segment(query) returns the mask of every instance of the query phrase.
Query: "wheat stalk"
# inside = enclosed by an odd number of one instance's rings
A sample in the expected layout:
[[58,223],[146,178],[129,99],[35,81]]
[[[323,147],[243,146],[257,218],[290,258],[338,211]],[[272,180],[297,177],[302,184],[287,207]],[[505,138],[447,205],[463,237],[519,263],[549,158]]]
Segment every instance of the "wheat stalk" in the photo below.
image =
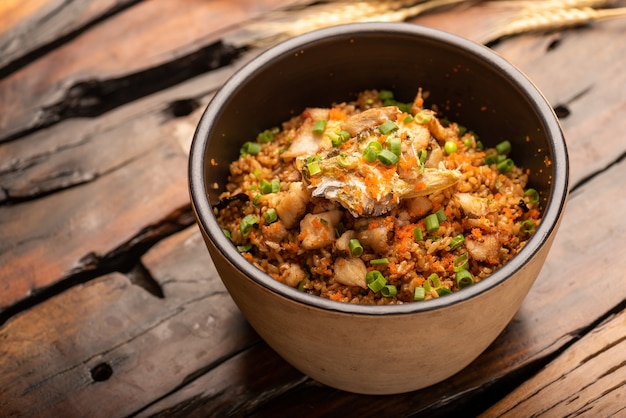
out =
[[274,14],[269,21],[256,22],[248,26],[247,30],[252,33],[257,40],[253,43],[258,46],[286,38],[295,36],[329,26],[347,23],[381,21],[387,22],[402,21],[439,7],[467,2],[469,0],[427,0],[423,1],[407,0],[386,1],[380,0],[359,1],[349,0],[345,0],[315,5],[306,8],[301,16],[295,16],[289,13],[279,14]]
[[577,7],[574,8],[548,9],[523,15],[507,23],[494,31],[488,36],[486,43],[491,42],[506,36],[518,35],[522,33],[555,30],[586,24],[592,21],[626,16],[626,8],[604,9],[594,9],[590,7]]
[[516,9],[522,13],[534,13],[547,10],[576,8],[593,7],[593,8],[604,7],[614,2],[613,0],[495,0],[490,3],[499,7],[505,7],[509,9]]

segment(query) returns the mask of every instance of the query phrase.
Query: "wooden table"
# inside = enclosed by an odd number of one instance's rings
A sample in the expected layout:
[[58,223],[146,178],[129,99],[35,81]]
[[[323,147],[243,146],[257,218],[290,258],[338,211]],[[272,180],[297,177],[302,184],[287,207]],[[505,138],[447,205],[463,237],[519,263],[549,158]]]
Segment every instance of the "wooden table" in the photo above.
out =
[[[626,417],[626,192],[626,19],[597,20],[581,26],[502,37],[504,24],[519,14],[520,6],[509,8],[502,2],[471,2],[420,13],[397,2],[326,3],[282,0],[82,0],[4,0],[0,5],[0,417],[235,416],[547,416]],[[571,164],[571,193],[564,220],[543,270],[516,317],[492,345],[463,372],[435,386],[405,394],[379,397],[348,394],[319,384],[290,367],[259,338],[242,317],[222,285],[202,241],[191,212],[187,187],[187,157],[194,126],[214,93],[232,73],[264,49],[289,36],[326,24],[360,20],[401,20],[441,28],[489,45],[528,75],[556,109],[566,135]]]

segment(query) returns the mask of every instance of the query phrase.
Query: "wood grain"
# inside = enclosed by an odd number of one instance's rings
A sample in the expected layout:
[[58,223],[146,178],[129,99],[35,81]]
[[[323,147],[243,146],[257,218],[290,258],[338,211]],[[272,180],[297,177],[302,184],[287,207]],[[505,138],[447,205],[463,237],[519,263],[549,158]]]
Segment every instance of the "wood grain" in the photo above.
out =
[[[94,26],[30,64],[0,79],[0,140],[37,128],[51,124],[70,115],[80,115],[84,108],[93,113],[95,108],[111,106],[110,100],[129,100],[118,96],[132,95],[132,91],[152,88],[182,81],[179,77],[197,66],[196,72],[220,66],[218,55],[212,58],[218,62],[194,62],[194,58],[183,59],[197,53],[195,60],[210,59],[198,50],[219,41],[219,32],[232,25],[288,3],[284,0],[267,0],[262,2],[189,0],[173,2],[168,0],[152,0],[140,3]],[[161,71],[151,77],[143,72],[179,59],[178,66],[166,72]]]
[[194,380],[203,369],[215,367],[258,339],[244,321],[219,280],[207,253],[197,242],[200,238],[195,226],[156,246],[144,259],[146,268],[163,289],[165,297],[160,299],[133,285],[128,277],[115,273],[71,289],[15,318],[0,329],[0,362],[3,372],[0,377],[0,408],[3,416],[77,416],[104,417],[127,416],[144,408],[151,402]]
[[528,380],[483,414],[482,417],[505,417],[532,416],[536,417],[585,415],[590,416],[619,416],[626,412],[626,311],[622,311],[575,343],[534,377]]

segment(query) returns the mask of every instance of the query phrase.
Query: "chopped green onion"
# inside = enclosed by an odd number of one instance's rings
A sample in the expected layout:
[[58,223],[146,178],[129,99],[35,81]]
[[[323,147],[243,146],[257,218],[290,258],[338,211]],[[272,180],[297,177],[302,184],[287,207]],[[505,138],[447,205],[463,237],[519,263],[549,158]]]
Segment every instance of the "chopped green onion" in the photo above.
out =
[[252,203],[254,207],[258,207],[258,202],[261,197],[261,194],[255,194],[255,196],[253,198]]
[[521,229],[520,227],[521,232],[530,234],[530,233],[534,232],[535,228],[535,225],[533,221],[529,219],[525,220],[526,221],[521,222]]
[[417,227],[414,230],[414,236],[416,241],[422,241],[423,239],[423,232],[421,228]]
[[280,185],[280,180],[277,178],[276,178],[271,181],[271,191],[272,193],[276,193],[280,191],[281,186]]
[[401,154],[401,139],[397,137],[391,137],[388,142],[389,142],[389,150],[395,154],[395,155],[400,156]]
[[403,122],[404,124],[408,124],[413,121],[414,121],[414,117],[410,114],[409,114],[404,118]]
[[493,154],[488,154],[490,155],[486,155],[484,159],[484,164],[487,165],[496,164],[497,162],[497,155]]
[[462,271],[457,272],[455,276],[456,281],[459,288],[460,289],[471,285],[474,284],[474,280],[471,273],[469,271],[465,270],[460,270]]
[[223,232],[226,237],[230,240],[232,240],[232,236],[229,230],[227,229],[222,229]]
[[336,160],[338,164],[342,167],[347,167],[349,166],[349,162],[347,159],[347,154],[345,153],[341,153],[337,156]]
[[351,136],[349,132],[344,130],[340,130],[337,134],[341,139],[343,142],[348,141],[351,137]]
[[340,146],[343,142],[341,138],[337,134],[333,133],[329,135],[329,137],[333,146],[336,147]]
[[432,120],[432,116],[429,112],[420,111],[415,115],[415,119],[417,123],[422,124],[428,124]]
[[423,287],[426,293],[430,293],[431,289],[431,283],[428,279],[423,282]]
[[438,218],[436,214],[431,214],[425,217],[425,226],[428,233],[432,233],[438,230],[440,225],[439,224]]
[[318,174],[321,172],[321,169],[318,162],[316,161],[314,161],[307,164],[307,168],[311,176]]
[[469,260],[468,253],[464,253],[459,256],[454,260],[453,264],[453,268],[455,272],[457,272],[468,269],[469,264]]
[[467,128],[465,126],[457,124],[459,132],[458,134],[460,138],[461,137],[467,132]]
[[438,274],[437,273],[433,273],[428,276],[427,280],[434,288],[438,288],[441,286],[441,282]]
[[326,120],[322,119],[318,120],[316,120],[314,124],[313,131],[314,134],[321,134],[324,132],[327,122]]
[[443,287],[439,289],[438,288],[437,292],[439,296],[442,296],[452,294],[452,291],[446,287]]
[[[482,141],[478,140],[476,142],[476,147],[478,150],[482,150],[484,149],[484,145],[483,145]],[[474,136],[477,140],[477,137],[474,133]]]
[[247,237],[250,233],[255,224],[257,224],[259,220],[258,219],[255,215],[249,214],[248,213],[241,221],[240,226],[240,230],[241,234],[245,237]]
[[384,280],[384,277],[380,271],[376,270],[372,270],[372,271],[367,272],[366,277],[366,282],[369,284],[375,281],[379,278],[383,278]]
[[452,251],[459,247],[464,241],[464,236],[461,234],[459,234],[452,238],[452,239],[449,245],[450,249],[450,251]]
[[363,157],[367,162],[371,163],[375,161],[377,157],[377,153],[373,148],[369,146],[364,149],[363,153]]
[[240,154],[243,156],[248,155],[257,155],[261,150],[261,144],[254,142],[249,141],[245,142],[240,150]]
[[448,155],[454,153],[458,150],[458,147],[455,141],[454,141],[448,140],[450,141],[446,141],[444,145],[444,150]]
[[398,163],[399,159],[398,155],[397,155],[391,151],[385,149],[385,150],[380,151],[380,152],[377,156],[378,160],[385,165],[393,165],[397,163]]
[[539,194],[535,189],[531,188],[529,188],[524,192],[524,196],[529,198],[529,202],[534,205],[538,203],[539,201]]
[[368,287],[375,293],[379,291],[387,284],[387,280],[384,277],[380,272],[375,270],[367,273],[366,278],[367,283],[368,281]]
[[379,126],[379,130],[382,134],[387,135],[396,130],[399,128],[397,124],[395,124],[392,120],[388,120]]
[[514,163],[512,159],[508,158],[503,161],[498,163],[497,164],[497,168],[499,172],[504,174],[510,172],[513,167],[514,167]]
[[357,257],[363,254],[363,248],[361,244],[358,239],[351,239],[349,242],[349,246],[350,252],[352,256]]
[[511,150],[511,143],[507,140],[505,140],[496,145],[495,150],[501,155],[508,155],[508,154]]
[[268,180],[264,179],[262,179],[259,184],[259,188],[262,194],[268,194],[272,192],[272,185]]
[[238,251],[238,252],[242,253],[250,251],[251,248],[252,250],[252,244],[247,244],[243,245],[239,245],[236,247]]
[[267,224],[270,224],[274,222],[278,219],[276,210],[273,208],[269,208],[265,213],[265,219]]
[[304,279],[300,281],[297,288],[299,292],[304,292],[305,288],[305,279]]
[[328,221],[325,219],[321,217],[319,218],[319,222],[326,226],[328,226]]
[[397,292],[397,290],[396,286],[392,285],[385,285],[381,290],[381,292],[382,296],[387,297],[392,297],[396,296]]
[[468,148],[470,148],[472,145],[472,141],[469,137],[465,137],[463,140],[463,144]]
[[274,137],[274,131],[271,129],[267,129],[260,133],[259,133],[257,137],[257,141],[261,143],[267,143],[272,141]]
[[379,98],[382,100],[390,100],[394,99],[394,94],[392,91],[388,90],[380,90],[379,93]]
[[374,259],[370,261],[370,264],[373,265],[384,265],[389,264],[389,260],[386,258],[381,258],[379,259]]
[[425,289],[422,287],[416,287],[414,293],[414,300],[417,301],[421,301],[425,299]]
[[439,208],[435,213],[436,216],[439,223],[446,221],[447,217],[446,218],[445,212],[443,208]]
[[378,154],[382,149],[382,145],[375,141],[371,141],[366,147],[363,152],[363,156],[366,161],[371,163],[375,161],[378,155]]

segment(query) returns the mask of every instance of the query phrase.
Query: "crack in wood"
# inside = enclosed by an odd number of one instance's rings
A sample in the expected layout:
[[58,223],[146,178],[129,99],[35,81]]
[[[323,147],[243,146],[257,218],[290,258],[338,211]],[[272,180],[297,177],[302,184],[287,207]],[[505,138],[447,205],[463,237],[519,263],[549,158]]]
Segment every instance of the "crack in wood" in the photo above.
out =
[[35,289],[31,292],[30,296],[0,311],[0,327],[12,317],[72,288],[113,272],[119,272],[125,275],[132,271],[131,276],[135,274],[136,284],[154,296],[163,294],[161,286],[157,284],[158,289],[154,287],[154,283],[146,284],[151,281],[157,282],[145,271],[146,276],[138,278],[137,265],[141,263],[141,257],[158,242],[192,225],[195,219],[190,205],[186,205],[169,215],[157,224],[146,227],[125,243],[103,256],[93,253],[85,254],[79,261],[77,266],[69,272],[69,274],[48,287]]
[[188,54],[156,66],[117,78],[102,80],[93,79],[77,81],[68,89],[60,100],[41,109],[39,116],[32,126],[0,138],[0,142],[11,141],[22,137],[41,129],[49,127],[63,120],[81,117],[94,118],[123,105],[168,88],[205,73],[230,65],[246,51],[246,47],[236,48],[219,40]]
[[[68,0],[38,19],[29,20],[26,25],[15,27],[10,34],[4,36],[4,42],[0,44],[0,79],[26,66],[89,30],[98,24],[139,3],[144,0],[118,0],[113,6],[108,8],[101,14],[95,16],[81,25],[74,26],[73,22],[67,22],[67,17],[73,15],[66,5],[73,5],[84,6],[88,2],[77,2]],[[58,35],[49,40],[48,32],[52,30],[42,31],[43,36],[33,36],[34,28],[51,25],[63,28]],[[59,23],[54,21],[58,17]]]

